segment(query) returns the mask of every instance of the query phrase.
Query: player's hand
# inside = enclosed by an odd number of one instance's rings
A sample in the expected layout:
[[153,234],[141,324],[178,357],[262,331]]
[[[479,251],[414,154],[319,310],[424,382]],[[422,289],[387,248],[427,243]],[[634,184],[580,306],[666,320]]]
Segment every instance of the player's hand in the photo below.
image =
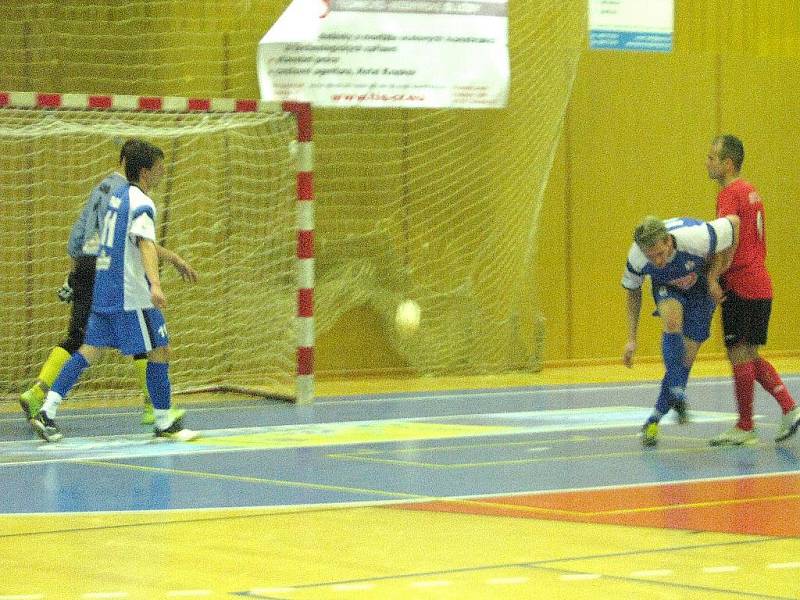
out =
[[623,364],[628,368],[632,368],[633,364],[633,357],[635,353],[638,344],[634,341],[629,341],[626,345],[624,351],[622,359]]
[[195,283],[198,279],[198,275],[196,271],[186,262],[181,259],[177,259],[173,264],[176,270],[180,275],[183,280],[190,283]]
[[708,292],[712,299],[714,300],[715,304],[719,304],[725,301],[725,293],[718,282],[719,281],[711,281],[711,279],[708,283]]
[[69,303],[73,301],[74,297],[73,280],[74,282],[74,273],[70,272],[65,279],[64,283],[62,285],[57,291],[57,295],[60,301],[65,303]]
[[155,307],[161,309],[165,309],[167,305],[166,297],[161,289],[159,285],[151,285],[150,291],[151,293],[151,301]]

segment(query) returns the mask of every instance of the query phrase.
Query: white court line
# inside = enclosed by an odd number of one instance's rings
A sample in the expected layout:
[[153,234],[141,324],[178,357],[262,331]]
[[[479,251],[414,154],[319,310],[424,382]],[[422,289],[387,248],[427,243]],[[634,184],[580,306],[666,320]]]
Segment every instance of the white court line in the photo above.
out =
[[[565,394],[563,393],[613,391],[619,389],[629,390],[646,389],[657,389],[661,382],[611,382],[606,384],[538,384],[525,387],[513,386],[515,389],[496,388],[492,389],[482,388],[473,390],[469,389],[450,391],[419,393],[390,392],[386,395],[363,393],[320,396],[316,401],[321,405],[346,404],[350,405],[361,402],[427,401],[434,400],[462,400],[467,397],[472,398],[503,396],[510,398],[525,397],[535,394]],[[724,376],[689,380],[689,388],[700,387],[711,387],[729,384],[730,379]],[[784,382],[798,379],[798,375],[781,375]]]
[[714,574],[715,573],[729,573],[738,571],[741,567],[730,565],[732,566],[723,566],[705,567],[702,569],[704,573]]
[[266,595],[268,596],[278,594],[290,594],[294,592],[296,588],[290,587],[272,587],[268,588],[254,588],[248,591],[247,594],[260,595]]
[[767,569],[800,569],[800,562],[788,562],[784,563],[771,563],[767,565]]
[[667,576],[673,575],[673,571],[669,569],[659,569],[655,570],[645,570],[635,571],[630,573],[630,577],[643,578],[668,577]]

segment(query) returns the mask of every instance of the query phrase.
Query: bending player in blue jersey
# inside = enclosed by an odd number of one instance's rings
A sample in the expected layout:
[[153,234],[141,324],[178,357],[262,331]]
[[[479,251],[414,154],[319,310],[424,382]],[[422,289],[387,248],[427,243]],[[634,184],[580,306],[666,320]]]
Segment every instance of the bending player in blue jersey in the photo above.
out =
[[46,396],[43,406],[31,421],[36,433],[46,441],[56,441],[64,437],[54,420],[59,405],[87,367],[97,358],[103,348],[114,347],[126,355],[147,354],[146,379],[155,417],[154,436],[188,441],[197,437],[197,433],[183,428],[181,418],[170,411],[171,387],[168,371],[169,343],[165,322],[161,309],[166,308],[166,298],[161,288],[155,234],[156,209],[147,192],[157,185],[163,174],[163,151],[149,143],[138,141],[128,147],[125,168],[128,183],[114,191],[110,198],[104,217],[97,260],[91,311],[83,344],[65,364]]
[[[67,336],[63,342],[51,349],[33,385],[20,395],[20,404],[28,419],[34,417],[41,407],[47,392],[65,363],[82,344],[90,312],[95,274],[96,257],[99,250],[99,240],[103,217],[112,191],[127,183],[125,176],[113,171],[94,187],[84,205],[79,217],[73,225],[67,245],[68,253],[75,263],[64,286],[58,293],[63,302],[72,302]],[[146,354],[133,356],[138,380],[144,396],[143,424],[152,424],[155,418],[146,385]],[[197,273],[182,257],[158,245],[159,257],[171,263],[186,281],[193,282],[197,280]],[[119,165],[124,169],[128,148],[139,140],[129,139],[120,148]]]
[[713,257],[734,246],[738,236],[739,219],[734,215],[706,222],[686,218],[663,220],[648,215],[634,231],[634,240],[628,254],[626,268],[622,278],[622,285],[627,291],[628,340],[623,355],[623,363],[631,368],[637,345],[637,334],[642,302],[642,286],[645,278],[650,276],[655,304],[663,325],[662,354],[666,370],[654,411],[642,427],[642,442],[646,447],[657,444],[658,426],[661,419],[672,407],[676,412],[680,423],[688,422],[685,391],[690,370],[700,346],[710,336],[710,324],[715,306],[714,300],[709,296],[706,273]]

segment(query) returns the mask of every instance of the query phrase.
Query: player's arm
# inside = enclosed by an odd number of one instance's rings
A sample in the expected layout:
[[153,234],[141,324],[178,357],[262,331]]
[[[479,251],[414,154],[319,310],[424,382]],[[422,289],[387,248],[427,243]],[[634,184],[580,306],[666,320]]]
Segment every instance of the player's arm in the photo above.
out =
[[80,214],[73,225],[68,239],[67,248],[68,253],[71,257],[76,258],[82,254],[82,250],[85,240],[85,234],[89,220],[93,212],[93,195],[90,195],[83,207]]
[[[738,246],[740,219],[737,215],[731,214],[724,217],[730,224],[731,229],[730,236],[719,236],[720,243],[718,248],[723,248],[716,252],[711,260],[708,273],[708,287],[709,294],[717,304],[724,301],[725,295],[719,283],[719,279],[724,272],[726,272],[732,263],[735,252]],[[718,222],[723,219],[717,219]]]
[[144,270],[150,284],[151,299],[153,303],[157,308],[162,309],[166,308],[166,298],[161,288],[158,265],[159,261],[155,242],[151,240],[143,238],[138,238],[138,246],[141,253]]
[[139,249],[144,271],[150,286],[151,300],[156,308],[162,309],[166,307],[166,298],[161,288],[158,253],[156,248],[155,235],[154,208],[151,202],[144,204],[137,209],[138,214],[134,216],[130,228],[129,236]]
[[185,282],[195,283],[198,278],[198,274],[183,258],[176,253],[165,248],[156,242],[155,247],[159,258],[172,264]]
[[642,301],[642,288],[630,289],[626,288],[627,297],[626,298],[628,339],[624,350],[623,359],[623,363],[626,367],[631,368],[633,364],[633,359],[637,346],[637,339],[640,317]]

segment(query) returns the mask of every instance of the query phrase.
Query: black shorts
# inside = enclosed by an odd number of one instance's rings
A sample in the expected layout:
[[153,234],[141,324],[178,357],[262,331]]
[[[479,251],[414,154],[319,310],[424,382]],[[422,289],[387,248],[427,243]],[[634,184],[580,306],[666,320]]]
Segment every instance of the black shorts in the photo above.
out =
[[726,294],[726,298],[722,305],[722,320],[725,346],[730,347],[740,344],[744,344],[752,346],[766,345],[772,299],[745,299],[728,290]]

